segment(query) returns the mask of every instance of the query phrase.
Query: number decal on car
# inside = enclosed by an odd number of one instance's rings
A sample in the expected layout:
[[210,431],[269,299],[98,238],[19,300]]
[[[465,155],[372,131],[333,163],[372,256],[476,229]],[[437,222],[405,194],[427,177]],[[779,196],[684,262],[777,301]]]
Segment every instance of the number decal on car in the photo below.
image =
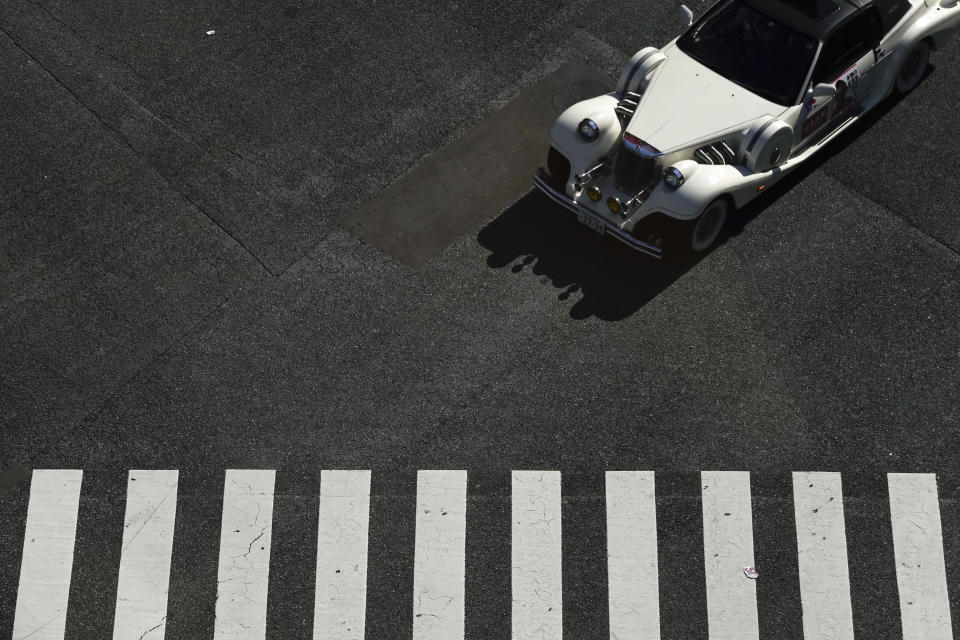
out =
[[832,84],[836,87],[837,93],[833,99],[823,100],[813,100],[803,107],[808,111],[801,130],[801,138],[804,139],[818,131],[831,120],[836,121],[844,116],[859,103],[858,92],[860,80],[859,68],[856,65],[843,72]]

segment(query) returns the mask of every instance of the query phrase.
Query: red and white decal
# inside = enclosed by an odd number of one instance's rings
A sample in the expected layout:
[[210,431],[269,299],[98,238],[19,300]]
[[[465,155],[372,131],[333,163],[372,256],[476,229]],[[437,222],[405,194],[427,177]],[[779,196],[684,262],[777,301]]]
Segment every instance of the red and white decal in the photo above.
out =
[[802,127],[801,137],[805,138],[819,130],[830,121],[840,117],[857,104],[858,88],[860,76],[857,64],[844,71],[832,84],[836,87],[837,92],[835,98],[831,99],[812,100],[804,108],[809,111]]

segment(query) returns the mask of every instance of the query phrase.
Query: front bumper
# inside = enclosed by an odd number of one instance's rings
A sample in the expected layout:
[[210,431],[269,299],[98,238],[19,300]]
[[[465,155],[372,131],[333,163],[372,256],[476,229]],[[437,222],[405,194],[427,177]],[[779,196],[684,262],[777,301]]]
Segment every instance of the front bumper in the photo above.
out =
[[554,201],[580,216],[587,216],[593,220],[603,224],[606,233],[635,250],[639,252],[660,259],[663,253],[662,248],[639,240],[630,233],[624,230],[570,198],[565,194],[558,191],[544,180],[540,175],[535,175],[533,179],[536,186]]

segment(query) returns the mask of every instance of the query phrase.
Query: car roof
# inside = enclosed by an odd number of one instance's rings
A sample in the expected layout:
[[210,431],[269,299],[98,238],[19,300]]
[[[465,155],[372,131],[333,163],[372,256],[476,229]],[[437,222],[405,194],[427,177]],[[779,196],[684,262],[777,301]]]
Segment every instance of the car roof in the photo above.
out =
[[838,26],[860,10],[874,4],[888,4],[890,0],[742,0],[746,4],[797,32],[810,37],[822,40]]

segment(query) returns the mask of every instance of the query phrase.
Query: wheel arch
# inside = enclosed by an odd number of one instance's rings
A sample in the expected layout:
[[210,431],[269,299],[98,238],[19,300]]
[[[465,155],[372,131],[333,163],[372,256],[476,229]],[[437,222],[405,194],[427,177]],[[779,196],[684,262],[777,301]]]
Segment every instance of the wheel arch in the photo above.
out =
[[727,202],[730,214],[740,209],[733,194],[729,192],[724,192],[720,194],[706,205],[703,210],[710,206],[715,200],[723,200]]

